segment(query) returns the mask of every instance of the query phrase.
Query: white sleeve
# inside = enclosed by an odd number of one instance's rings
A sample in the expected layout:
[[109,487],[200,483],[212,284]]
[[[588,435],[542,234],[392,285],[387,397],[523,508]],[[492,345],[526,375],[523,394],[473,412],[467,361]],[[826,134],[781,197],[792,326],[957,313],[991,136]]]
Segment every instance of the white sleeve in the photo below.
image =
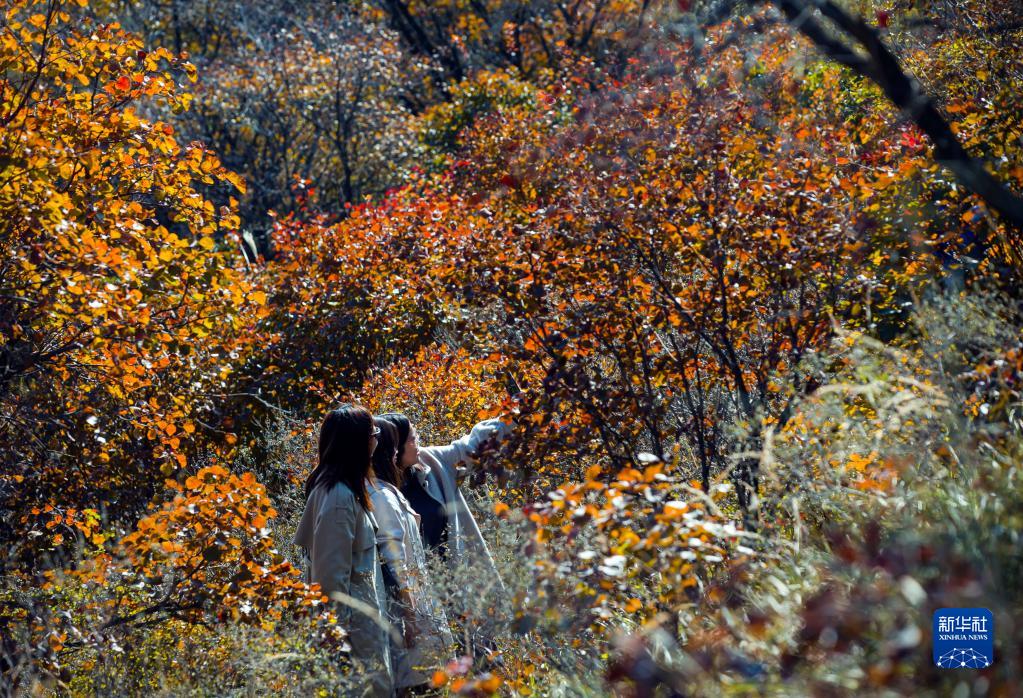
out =
[[447,445],[426,447],[422,450],[429,452],[444,467],[454,476],[458,464],[471,461],[483,442],[490,438],[504,438],[510,430],[510,425],[504,423],[499,417],[477,423],[469,433]]
[[381,489],[371,489],[371,498],[377,523],[376,538],[377,547],[384,563],[388,565],[402,588],[406,588],[408,584],[405,549],[405,534],[400,521],[401,512],[398,508],[399,504],[391,494]]

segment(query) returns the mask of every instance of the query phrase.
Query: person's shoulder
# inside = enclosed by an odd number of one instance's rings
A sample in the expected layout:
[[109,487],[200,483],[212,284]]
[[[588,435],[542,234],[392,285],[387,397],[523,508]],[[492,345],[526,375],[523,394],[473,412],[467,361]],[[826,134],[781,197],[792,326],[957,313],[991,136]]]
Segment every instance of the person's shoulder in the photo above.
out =
[[[434,471],[441,467],[441,461],[433,451],[444,447],[426,447],[420,449],[419,465],[427,477]],[[409,476],[415,476],[411,472]]]
[[391,506],[393,508],[398,508],[401,496],[398,490],[393,484],[379,480],[374,480],[371,484],[369,488],[370,497],[374,504],[378,502]]
[[339,482],[323,493],[324,503],[332,505],[345,506],[355,505],[356,501],[356,495],[349,486],[343,482]]

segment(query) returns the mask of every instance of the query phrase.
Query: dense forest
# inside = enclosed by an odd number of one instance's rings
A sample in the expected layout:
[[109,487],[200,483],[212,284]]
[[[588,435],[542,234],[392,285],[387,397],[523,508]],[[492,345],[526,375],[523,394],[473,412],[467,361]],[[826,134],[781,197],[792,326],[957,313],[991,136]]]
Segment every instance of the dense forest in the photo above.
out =
[[[349,657],[354,638],[333,604],[305,576],[295,537],[323,414],[345,401],[412,416],[424,444],[447,443],[488,417],[510,424],[510,436],[477,460],[461,484],[500,572],[500,586],[431,558],[432,582],[447,604],[457,652],[429,672],[436,695],[679,696],[762,695],[1021,695],[1023,684],[1023,2],[1004,0],[0,0],[0,695],[359,695],[362,678]],[[941,608],[991,609],[995,659],[981,669],[945,670],[932,661],[932,613]]]

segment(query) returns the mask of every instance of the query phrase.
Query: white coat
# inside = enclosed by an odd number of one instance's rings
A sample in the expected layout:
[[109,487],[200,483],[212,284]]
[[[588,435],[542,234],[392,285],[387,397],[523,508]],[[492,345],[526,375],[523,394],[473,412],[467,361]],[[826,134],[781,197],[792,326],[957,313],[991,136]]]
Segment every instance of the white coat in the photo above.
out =
[[448,524],[447,536],[449,553],[455,566],[462,565],[481,566],[498,587],[504,588],[492,557],[477,523],[458,486],[459,466],[470,463],[484,442],[491,438],[503,438],[511,427],[498,418],[479,422],[467,435],[446,445],[421,448],[419,463],[413,467],[409,476],[418,478],[427,493],[445,507]]
[[[421,685],[430,679],[425,670],[438,666],[450,658],[454,643],[443,608],[434,595],[429,579],[424,548],[419,529],[419,516],[395,486],[382,480],[373,480],[369,489],[378,526],[376,534],[377,545],[384,562],[391,568],[400,587],[407,591],[412,604],[419,635],[413,648],[391,643],[391,659],[396,688]],[[399,601],[391,599],[389,614],[392,623],[400,627],[404,618]]]

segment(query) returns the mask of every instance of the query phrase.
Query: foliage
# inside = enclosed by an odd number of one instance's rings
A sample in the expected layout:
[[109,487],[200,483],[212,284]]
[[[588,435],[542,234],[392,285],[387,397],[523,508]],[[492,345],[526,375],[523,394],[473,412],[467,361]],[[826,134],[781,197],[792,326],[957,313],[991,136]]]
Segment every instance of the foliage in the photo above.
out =
[[204,468],[186,480],[183,487],[172,482],[170,486],[178,492],[171,501],[139,521],[134,531],[123,539],[126,555],[135,572],[149,579],[159,591],[159,601],[146,609],[146,613],[163,612],[186,619],[206,613],[268,627],[292,605],[307,607],[322,604],[322,595],[309,591],[295,568],[274,551],[268,521],[276,515],[262,487],[249,472],[237,477],[218,465]]
[[424,444],[448,442],[466,434],[480,420],[494,415],[505,386],[501,385],[503,363],[500,354],[480,359],[473,357],[464,349],[454,350],[442,345],[421,348],[413,359],[398,362],[373,373],[357,394],[364,397],[366,406],[375,412],[399,411],[408,415],[413,422]]
[[[886,53],[835,55],[835,44],[799,38],[768,5],[791,10],[798,2],[748,3],[711,26],[692,24],[707,2],[358,2],[326,11],[316,2],[152,1],[74,3],[10,0],[0,34],[0,481],[3,576],[0,582],[0,672],[16,692],[343,693],[357,685],[332,608],[288,560],[320,414],[343,399],[410,414],[428,443],[456,438],[484,416],[514,419],[514,436],[481,460],[463,487],[483,527],[503,580],[432,560],[430,577],[448,604],[458,653],[433,672],[433,687],[446,694],[1012,694],[1020,692],[1020,381],[1023,370],[1015,231],[943,168],[946,149],[891,106],[892,90],[863,64]],[[918,75],[941,120],[1009,191],[1022,184],[1018,7],[965,0],[958,3],[857,3],[859,39],[884,40],[898,71]],[[933,669],[928,654],[929,614],[939,606],[990,606],[997,619],[996,665],[967,678]],[[843,42],[843,6],[819,2],[810,17]]]
[[213,63],[196,93],[196,107],[189,119],[189,130],[221,153],[229,167],[247,173],[253,194],[242,203],[253,224],[269,211],[291,212],[299,208],[300,198],[313,201],[321,210],[339,212],[371,195],[379,195],[399,178],[400,169],[410,158],[409,110],[401,103],[401,78],[417,68],[403,57],[395,38],[382,31],[372,31],[356,18],[341,16],[330,20],[312,16],[302,25],[282,30],[249,47],[235,50],[230,58]]
[[[474,220],[442,219],[439,226],[464,229],[450,251],[461,263],[431,270],[438,292],[477,317],[470,337],[482,347],[498,346],[510,356],[512,373],[543,375],[542,381],[524,384],[532,472],[541,472],[567,448],[579,464],[592,452],[624,468],[643,450],[665,459],[684,444],[696,452],[705,489],[733,445],[721,426],[734,418],[750,425],[783,418],[794,394],[806,389],[814,378],[796,371],[803,356],[818,349],[829,334],[832,315],[851,317],[892,310],[893,291],[910,283],[934,262],[904,245],[886,254],[869,246],[896,239],[891,213],[915,178],[920,153],[886,141],[850,143],[850,129],[837,113],[827,120],[828,96],[840,83],[841,73],[821,68],[802,81],[785,72],[797,49],[782,38],[764,45],[752,69],[741,52],[725,48],[705,72],[684,54],[663,52],[658,73],[638,69],[619,86],[606,88],[591,98],[575,98],[571,80],[541,95],[541,108],[512,104],[474,125],[446,188],[473,192],[491,235],[470,234]],[[865,114],[856,126],[865,134],[887,129],[887,112]],[[755,473],[740,475],[740,499],[755,485]]]
[[624,42],[630,31],[642,30],[649,17],[648,10],[653,3],[630,0],[585,0],[565,5],[548,1],[496,0],[473,2],[466,0],[444,0],[440,2],[376,0],[369,5],[375,5],[412,50],[436,60],[448,81],[459,82],[487,65],[515,69],[529,80],[545,69],[570,69],[573,59],[580,55],[610,62],[617,46]]
[[[30,594],[23,588],[29,579],[19,574],[6,581],[2,592],[12,606],[0,619],[11,635],[13,647],[5,649],[14,685],[34,677],[66,680],[71,668],[90,671],[109,661],[116,673],[121,660],[148,663],[154,659],[144,653],[164,653],[180,641],[202,645],[212,640],[212,634],[202,631],[219,623],[250,625],[270,634],[275,628],[297,632],[299,626],[324,648],[341,648],[345,636],[318,589],[303,582],[300,573],[274,548],[270,525],[276,514],[263,489],[249,472],[235,476],[219,465],[205,467],[181,483],[167,481],[175,496],[138,521],[135,530],[118,542],[84,547],[74,569],[45,571],[40,589]],[[123,649],[140,636],[145,639],[142,656]],[[147,627],[178,627],[181,638],[167,630],[146,635]],[[141,682],[152,680],[148,670],[136,678]],[[50,609],[65,609],[58,615]]]
[[467,144],[460,142],[460,137],[471,134],[470,128],[478,118],[482,118],[491,113],[514,107],[536,108],[536,84],[516,78],[512,71],[481,71],[455,85],[450,89],[448,99],[426,109],[417,119],[419,138],[427,147],[426,154],[437,151],[431,160],[437,165],[450,166],[450,158],[443,156],[456,152]]
[[211,696],[251,692],[279,695],[307,695],[321,693],[354,691],[358,686],[330,646],[321,645],[316,623],[307,619],[269,630],[243,625],[224,624],[205,628],[171,623],[142,636],[119,652],[106,652],[77,659],[73,665],[74,677],[68,685],[68,693],[76,695],[102,695],[170,692],[180,694]]
[[281,217],[272,232],[277,253],[273,264],[266,267],[261,280],[269,295],[270,313],[259,329],[267,341],[261,354],[252,358],[239,381],[240,391],[259,394],[277,406],[317,411],[361,384],[372,367],[410,353],[429,340],[431,332],[441,321],[419,277],[425,266],[445,264],[445,249],[453,242],[447,238],[448,230],[427,231],[448,207],[464,212],[464,206],[455,198],[446,201],[416,200],[397,192],[384,207],[357,206],[343,222],[332,222],[324,215]]
[[0,142],[4,175],[0,192],[0,274],[3,290],[0,300],[0,361],[4,367],[0,399],[0,456],[5,464],[0,486],[4,538],[17,537],[30,550],[61,542],[50,535],[55,523],[84,510],[107,511],[112,520],[140,511],[161,477],[186,466],[189,457],[224,429],[213,400],[231,369],[232,359],[246,352],[248,323],[259,314],[265,294],[253,287],[230,250],[239,221],[229,207],[215,208],[201,191],[218,183],[241,190],[243,184],[201,145],[179,146],[169,125],[139,116],[142,103],[184,110],[190,97],[176,86],[179,78],[195,76],[192,67],[163,49],[146,50],[140,40],[112,24],[97,24],[76,16],[66,3],[25,2],[6,4],[0,58],[3,69]]
[[[964,391],[960,368],[971,360],[965,346],[1000,346],[1001,326],[991,321],[1006,309],[999,298],[986,294],[968,298],[953,296],[925,306],[918,327],[920,339],[899,350],[851,335],[836,346],[836,376],[798,407],[798,416],[761,456],[769,488],[764,497],[774,535],[797,542],[791,563],[774,572],[781,584],[764,577],[759,590],[747,596],[758,628],[731,627],[738,637],[750,633],[757,641],[748,645],[772,652],[779,680],[795,690],[824,690],[829,686],[855,691],[946,692],[961,681],[967,691],[1014,691],[1020,634],[1015,617],[1020,601],[1012,586],[1019,572],[1012,551],[1016,534],[1002,525],[1018,516],[1016,453],[1021,443],[1018,428],[1002,420],[973,419],[962,414]],[[930,660],[930,617],[937,607],[991,606],[1001,623],[996,642],[1001,665],[980,677],[957,677],[936,671]],[[721,664],[708,665],[704,681],[721,681]]]
[[258,7],[238,0],[206,0],[202,2],[126,0],[114,16],[127,16],[132,26],[157,45],[173,45],[177,51],[188,51],[201,71],[191,111],[173,118],[176,126],[191,138],[202,141],[219,154],[227,167],[245,177],[250,187],[238,206],[259,253],[272,254],[265,235],[271,212],[293,213],[311,198],[321,210],[339,215],[368,196],[377,196],[396,184],[412,156],[411,113],[420,107],[406,84],[429,70],[429,60],[408,57],[397,35],[380,26],[370,15],[344,3],[325,12],[321,4],[310,2],[272,2]]
[[[507,655],[501,680],[517,690],[602,690],[581,682],[599,671],[621,692],[663,689],[695,695],[865,693],[925,694],[1014,692],[1018,686],[1019,629],[1018,558],[1018,450],[1023,442],[1017,423],[965,416],[961,407],[973,384],[960,369],[970,366],[973,350],[994,351],[1007,339],[1002,321],[1018,312],[990,294],[939,298],[924,306],[917,319],[917,338],[896,349],[857,333],[841,335],[827,352],[826,380],[813,394],[800,399],[786,428],[770,434],[760,458],[764,484],[760,531],[747,532],[717,486],[712,497],[664,476],[662,464],[613,476],[604,485],[595,469],[585,483],[565,484],[542,505],[516,509],[499,503],[486,528],[507,583],[514,602],[495,642]],[[935,608],[989,606],[997,616],[996,666],[969,676],[936,670],[930,659],[930,619]],[[532,542],[524,545],[522,532],[507,533],[525,524],[533,530]]]

